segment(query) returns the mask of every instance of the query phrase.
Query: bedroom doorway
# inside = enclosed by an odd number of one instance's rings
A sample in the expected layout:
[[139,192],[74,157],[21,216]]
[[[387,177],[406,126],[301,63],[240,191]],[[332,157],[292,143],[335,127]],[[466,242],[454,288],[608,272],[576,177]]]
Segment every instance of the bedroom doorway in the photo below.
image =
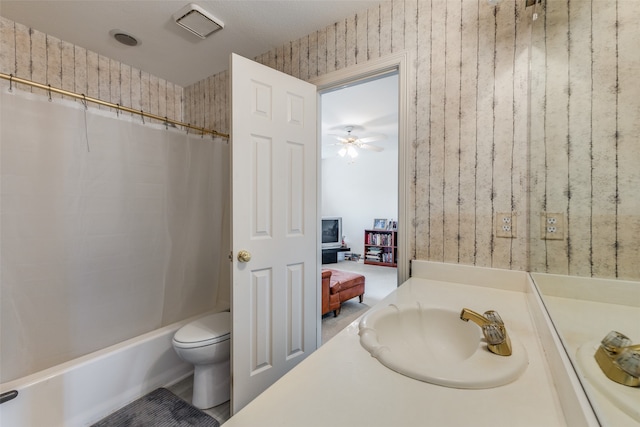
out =
[[337,317],[331,311],[322,317],[322,342],[324,343],[381,300],[398,286],[398,275],[395,257],[385,259],[387,266],[375,251],[377,247],[365,246],[367,230],[374,229],[374,220],[385,220],[389,229],[398,222],[398,114],[399,97],[398,70],[392,70],[386,73],[355,81],[319,92],[321,164],[320,169],[321,191],[319,203],[321,218],[341,218],[341,239],[348,250],[336,254],[334,258],[323,256],[323,268],[359,274],[365,276],[365,293],[362,303],[357,296],[342,303]]
[[[410,260],[412,256],[411,223],[412,218],[411,179],[410,175],[412,170],[413,154],[409,141],[411,130],[409,126],[410,97],[409,90],[409,83],[412,78],[412,55],[407,51],[400,51],[395,53],[328,73],[310,80],[309,82],[316,85],[318,93],[318,122],[323,123],[320,114],[320,98],[321,94],[360,83],[391,74],[397,73],[397,105],[398,109],[397,120],[398,135],[397,140],[397,239],[397,266],[395,273],[395,287],[410,278]],[[321,191],[318,191],[318,239],[320,239],[320,219],[322,212]],[[318,313],[318,345],[322,345],[322,322],[321,313]],[[318,144],[318,173],[322,179],[323,170],[320,157],[321,144]],[[322,286],[317,289],[319,300],[318,310],[322,311],[321,302]],[[318,139],[321,140],[321,126],[318,126]],[[389,269],[385,271],[395,270],[387,267],[377,267]],[[318,263],[322,257],[318,253]],[[342,183],[346,186],[350,183]],[[362,231],[364,240],[364,228]]]

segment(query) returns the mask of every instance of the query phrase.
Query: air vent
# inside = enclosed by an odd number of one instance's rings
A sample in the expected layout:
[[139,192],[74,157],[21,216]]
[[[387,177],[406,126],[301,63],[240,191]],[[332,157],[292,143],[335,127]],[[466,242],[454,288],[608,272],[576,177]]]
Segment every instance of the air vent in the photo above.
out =
[[201,38],[204,39],[213,33],[223,28],[224,28],[224,23],[209,13],[199,6],[194,4],[189,4],[173,15],[174,18],[177,24]]
[[119,42],[125,45],[130,46],[135,46],[139,43],[138,42],[136,38],[128,34],[121,32],[116,32],[113,37]]
[[126,46],[137,46],[141,44],[141,43],[136,37],[129,33],[125,31],[118,29],[113,29],[109,31],[109,35],[117,41],[122,44]]

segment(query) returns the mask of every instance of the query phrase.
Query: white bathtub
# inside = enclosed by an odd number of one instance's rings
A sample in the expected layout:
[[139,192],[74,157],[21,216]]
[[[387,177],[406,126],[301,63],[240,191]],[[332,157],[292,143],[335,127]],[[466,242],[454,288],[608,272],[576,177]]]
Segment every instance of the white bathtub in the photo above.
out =
[[0,393],[15,390],[19,393],[16,398],[0,405],[0,426],[7,427],[70,427],[90,425],[130,402],[157,388],[175,383],[193,371],[193,366],[180,360],[173,349],[171,340],[176,330],[196,317],[167,326],[34,374],[0,385]]

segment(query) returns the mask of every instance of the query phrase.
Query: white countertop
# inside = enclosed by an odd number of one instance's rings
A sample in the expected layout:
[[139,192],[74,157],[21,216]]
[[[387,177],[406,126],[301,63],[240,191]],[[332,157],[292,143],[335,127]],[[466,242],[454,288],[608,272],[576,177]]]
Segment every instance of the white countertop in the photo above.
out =
[[[409,280],[371,310],[393,303],[420,301],[424,304],[459,310],[464,307],[480,312],[491,309],[497,310],[505,322],[510,335],[521,342],[528,351],[529,365],[521,377],[514,382],[497,388],[478,390],[457,389],[438,386],[412,379],[389,370],[372,357],[359,343],[358,322],[353,323],[320,348],[226,422],[224,427],[243,426],[402,426],[495,426],[499,425],[520,426],[567,426],[528,308],[522,284],[526,282],[526,273],[516,272],[518,283],[509,284],[515,272],[508,272],[502,289],[434,280],[414,278]],[[465,267],[463,277],[470,281],[474,280],[474,268]],[[504,290],[512,286],[514,290]]]

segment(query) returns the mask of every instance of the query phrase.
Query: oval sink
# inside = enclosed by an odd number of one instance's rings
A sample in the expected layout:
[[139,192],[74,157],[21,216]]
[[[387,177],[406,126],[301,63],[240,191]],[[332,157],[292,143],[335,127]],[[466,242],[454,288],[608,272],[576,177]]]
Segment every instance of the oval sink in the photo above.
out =
[[490,352],[479,327],[471,322],[465,322],[460,319],[460,311],[439,308],[425,307],[417,302],[413,304],[399,305],[392,304],[384,308],[373,311],[363,317],[359,324],[360,344],[374,357],[386,367],[406,376],[430,383],[454,388],[477,389],[496,387],[515,381],[524,371],[529,362],[523,346],[511,337],[513,352],[512,356],[501,356]]

